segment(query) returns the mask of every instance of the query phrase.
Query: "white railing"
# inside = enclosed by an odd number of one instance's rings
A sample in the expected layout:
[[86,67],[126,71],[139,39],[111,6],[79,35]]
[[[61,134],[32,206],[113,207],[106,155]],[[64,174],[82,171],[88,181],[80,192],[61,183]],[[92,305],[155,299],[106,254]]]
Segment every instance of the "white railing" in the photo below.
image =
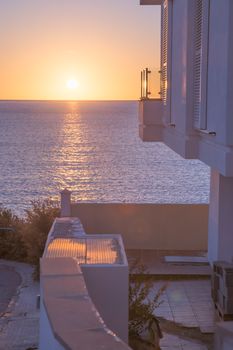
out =
[[141,99],[159,99],[161,98],[160,85],[161,85],[160,80],[160,70],[158,69],[154,69],[146,68],[141,71]]

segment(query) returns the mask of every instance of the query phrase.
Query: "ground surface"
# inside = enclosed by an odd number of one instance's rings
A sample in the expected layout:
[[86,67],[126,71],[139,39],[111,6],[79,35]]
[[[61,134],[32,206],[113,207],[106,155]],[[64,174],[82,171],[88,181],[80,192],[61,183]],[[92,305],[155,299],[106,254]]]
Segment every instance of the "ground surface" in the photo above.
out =
[[25,350],[31,347],[32,348],[37,347],[38,343],[39,321],[39,313],[36,307],[36,299],[39,292],[39,283],[33,281],[32,276],[33,269],[30,265],[14,262],[4,260],[0,260],[0,340],[0,350]]
[[155,314],[159,319],[164,336],[160,343],[162,350],[213,350],[213,336],[215,329],[216,316],[210,293],[210,281],[208,278],[204,279],[198,279],[187,280],[183,279],[179,280],[162,280],[154,282],[154,292],[152,290],[152,295],[158,288],[165,283],[167,283],[167,287],[165,293],[161,296],[162,304],[156,309]]
[[18,288],[22,281],[20,274],[16,272],[13,266],[11,266],[0,264],[0,315],[2,316],[6,309],[13,296],[16,294]]
[[[176,276],[177,272],[177,268],[169,265],[169,275],[174,271],[175,275],[168,277],[167,273],[161,278],[162,273],[158,269],[159,280],[155,278],[152,295],[158,290],[160,286],[166,283],[167,287],[165,292],[160,299],[164,302],[156,310],[155,314],[159,319],[164,336],[161,341],[161,350],[213,350],[213,334],[215,326],[216,318],[213,305],[210,294],[210,281],[205,267],[203,276],[196,277],[192,276],[180,277]],[[39,283],[34,282],[32,278],[32,273],[33,269],[30,265],[0,260],[0,350],[24,350],[38,346],[39,320],[39,312],[36,306],[36,300],[39,293]],[[153,266],[157,262],[153,260]],[[186,266],[185,271],[189,268]]]
[[127,257],[130,264],[136,261],[146,267],[147,272],[154,280],[154,287],[152,292],[152,297],[162,285],[166,284],[167,288],[161,298],[162,304],[156,309],[155,314],[160,321],[164,337],[161,339],[160,344],[162,350],[214,350],[213,341],[216,321],[219,321],[216,315],[213,303],[211,297],[211,288],[210,281],[211,269],[208,264],[192,263],[167,263],[165,257],[168,256],[188,256],[193,258],[198,257],[205,257],[207,252],[201,251],[191,251],[131,250],[127,250]]

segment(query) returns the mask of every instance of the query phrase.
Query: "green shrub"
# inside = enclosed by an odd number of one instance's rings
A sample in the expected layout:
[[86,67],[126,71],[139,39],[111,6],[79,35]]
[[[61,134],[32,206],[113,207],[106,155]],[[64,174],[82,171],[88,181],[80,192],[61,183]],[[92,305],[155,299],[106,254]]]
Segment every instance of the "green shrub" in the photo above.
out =
[[13,231],[5,230],[0,230],[0,258],[25,262],[27,262],[35,265],[35,277],[39,278],[39,260],[43,253],[48,234],[55,218],[59,216],[60,209],[58,203],[48,199],[46,200],[36,200],[31,202],[31,208],[26,210],[25,211],[25,218],[20,218],[9,209],[0,206],[0,228],[9,228]]
[[[27,255],[26,247],[23,240],[22,231],[23,223],[23,219],[18,218],[11,210],[6,208],[0,207],[0,226],[1,230],[0,235],[0,258],[4,259],[8,259],[22,261],[26,261]],[[3,228],[12,229],[12,231],[7,230],[3,230]]]
[[32,205],[31,208],[26,210],[26,214],[23,231],[23,238],[25,245],[27,249],[27,254],[28,262],[35,265],[35,277],[38,278],[39,276],[39,260],[43,253],[48,234],[51,227],[55,218],[58,217],[60,212],[58,203],[48,199],[49,200],[36,200],[31,202]]
[[[156,322],[158,326],[158,330],[160,331],[159,337],[162,337],[161,331],[159,327],[159,323],[156,318],[155,311],[158,306],[162,303],[161,297],[166,289],[166,285],[163,285],[158,291],[153,293],[154,285],[153,279],[146,275],[147,271],[144,265],[135,262],[130,269],[129,297],[129,343],[134,349],[135,339],[140,341],[142,333],[145,329],[145,326],[150,325],[154,322]],[[147,330],[150,332],[150,329]]]

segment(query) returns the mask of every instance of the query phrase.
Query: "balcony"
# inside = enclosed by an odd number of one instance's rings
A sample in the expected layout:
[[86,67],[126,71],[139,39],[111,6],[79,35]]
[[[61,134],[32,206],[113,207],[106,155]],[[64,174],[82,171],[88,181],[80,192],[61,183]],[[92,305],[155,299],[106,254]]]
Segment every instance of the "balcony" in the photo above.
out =
[[160,73],[159,69],[152,69],[146,68],[141,71],[141,98],[139,102],[139,135],[142,141],[162,141],[163,139],[162,135],[163,127],[162,119],[163,113],[163,106],[161,97],[160,86]]

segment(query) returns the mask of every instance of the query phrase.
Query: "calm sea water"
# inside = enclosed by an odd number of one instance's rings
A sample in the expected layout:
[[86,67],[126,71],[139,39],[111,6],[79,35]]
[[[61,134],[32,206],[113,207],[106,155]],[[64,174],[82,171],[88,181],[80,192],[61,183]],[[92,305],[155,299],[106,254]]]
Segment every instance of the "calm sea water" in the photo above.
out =
[[67,187],[73,191],[74,199],[84,202],[122,202],[145,203],[208,203],[209,181],[209,168],[199,161],[186,161],[161,143],[143,143],[138,136],[137,102],[7,102],[1,101],[0,106],[0,203],[21,213],[26,207],[30,206],[30,201],[39,198],[50,198],[58,199],[59,191]]

